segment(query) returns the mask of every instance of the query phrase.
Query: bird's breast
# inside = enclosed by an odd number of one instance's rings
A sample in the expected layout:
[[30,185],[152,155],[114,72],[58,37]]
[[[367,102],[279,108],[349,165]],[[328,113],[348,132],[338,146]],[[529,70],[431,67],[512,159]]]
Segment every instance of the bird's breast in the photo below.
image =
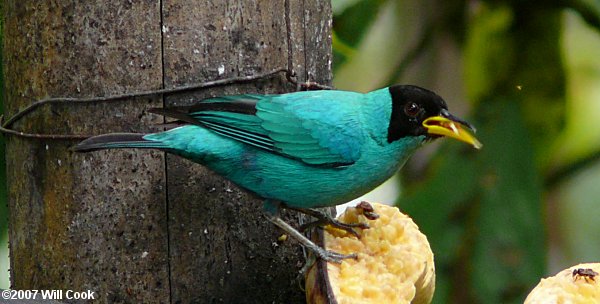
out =
[[368,192],[388,179],[401,167],[416,148],[420,145],[419,140],[412,143],[406,143],[402,145],[389,145],[385,146],[375,145],[362,152],[360,157],[354,164],[337,168],[313,166],[307,165],[299,161],[257,150],[255,154],[245,153],[239,170],[229,178],[240,185],[254,192],[263,197],[283,201],[292,206],[303,208],[338,205],[347,202]]

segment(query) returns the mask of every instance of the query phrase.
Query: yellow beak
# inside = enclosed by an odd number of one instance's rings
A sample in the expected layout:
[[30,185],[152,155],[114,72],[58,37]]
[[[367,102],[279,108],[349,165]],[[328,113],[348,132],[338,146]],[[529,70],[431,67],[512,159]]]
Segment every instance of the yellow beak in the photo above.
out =
[[480,149],[482,145],[472,134],[462,127],[462,124],[445,117],[441,116],[436,116],[425,119],[422,124],[427,130],[428,134],[444,136],[456,139],[463,142],[467,143],[471,145],[476,149]]

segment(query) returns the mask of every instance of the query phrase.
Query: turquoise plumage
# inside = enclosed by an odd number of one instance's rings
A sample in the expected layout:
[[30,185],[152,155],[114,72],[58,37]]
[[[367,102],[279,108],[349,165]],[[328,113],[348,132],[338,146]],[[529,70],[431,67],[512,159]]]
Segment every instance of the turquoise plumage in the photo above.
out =
[[[300,209],[338,205],[366,193],[393,175],[406,161],[413,152],[427,140],[445,135],[469,142],[461,125],[471,127],[467,123],[449,114],[445,102],[434,93],[414,86],[393,86],[364,94],[352,92],[330,90],[298,92],[278,95],[244,95],[210,98],[189,107],[151,110],[152,112],[176,118],[183,125],[164,132],[148,134],[113,134],[97,136],[81,142],[74,150],[83,152],[111,148],[155,148],[182,156],[207,167],[266,200],[265,208],[276,218],[279,205]],[[317,253],[322,257],[333,261],[341,257],[326,252]],[[457,130],[463,132],[460,137],[441,133]],[[434,122],[427,126],[428,119]]]

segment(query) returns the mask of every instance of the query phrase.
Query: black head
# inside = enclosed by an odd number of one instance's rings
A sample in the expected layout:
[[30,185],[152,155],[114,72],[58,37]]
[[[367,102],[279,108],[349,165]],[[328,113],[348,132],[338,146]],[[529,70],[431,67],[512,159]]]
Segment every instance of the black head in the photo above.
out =
[[411,136],[428,135],[427,130],[423,125],[423,121],[429,117],[442,115],[443,112],[448,113],[446,102],[439,96],[433,92],[416,86],[408,85],[395,85],[388,88],[392,98],[392,111],[391,118],[388,130],[388,143],[407,136]]
[[452,115],[448,110],[446,102],[439,96],[433,92],[416,86],[406,85],[396,85],[389,88],[392,101],[392,112],[388,130],[388,142],[392,142],[407,136],[425,136],[429,139],[437,138],[443,136],[451,137],[470,144],[477,148],[481,148],[481,144],[468,132],[461,128],[461,125],[466,127],[474,131],[473,127],[465,121]]

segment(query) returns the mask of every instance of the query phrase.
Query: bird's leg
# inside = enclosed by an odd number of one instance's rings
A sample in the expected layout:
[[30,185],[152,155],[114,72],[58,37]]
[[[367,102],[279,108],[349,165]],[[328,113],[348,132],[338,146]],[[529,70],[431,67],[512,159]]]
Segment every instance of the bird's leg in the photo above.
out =
[[358,255],[354,254],[346,255],[331,251],[326,250],[323,248],[317,245],[306,237],[301,233],[284,221],[277,215],[274,215],[268,212],[265,214],[270,221],[290,235],[292,237],[299,241],[304,247],[310,250],[317,256],[329,262],[341,263],[343,259],[352,258],[356,259]]
[[331,225],[331,226],[345,231],[352,234],[358,238],[360,237],[358,233],[353,228],[369,229],[369,225],[365,223],[354,223],[350,224],[341,222],[334,218],[330,215],[322,210],[310,208],[297,208],[288,206],[284,206],[284,208],[292,210],[309,215],[317,219],[318,220],[302,225],[299,230],[302,231],[317,226]]

